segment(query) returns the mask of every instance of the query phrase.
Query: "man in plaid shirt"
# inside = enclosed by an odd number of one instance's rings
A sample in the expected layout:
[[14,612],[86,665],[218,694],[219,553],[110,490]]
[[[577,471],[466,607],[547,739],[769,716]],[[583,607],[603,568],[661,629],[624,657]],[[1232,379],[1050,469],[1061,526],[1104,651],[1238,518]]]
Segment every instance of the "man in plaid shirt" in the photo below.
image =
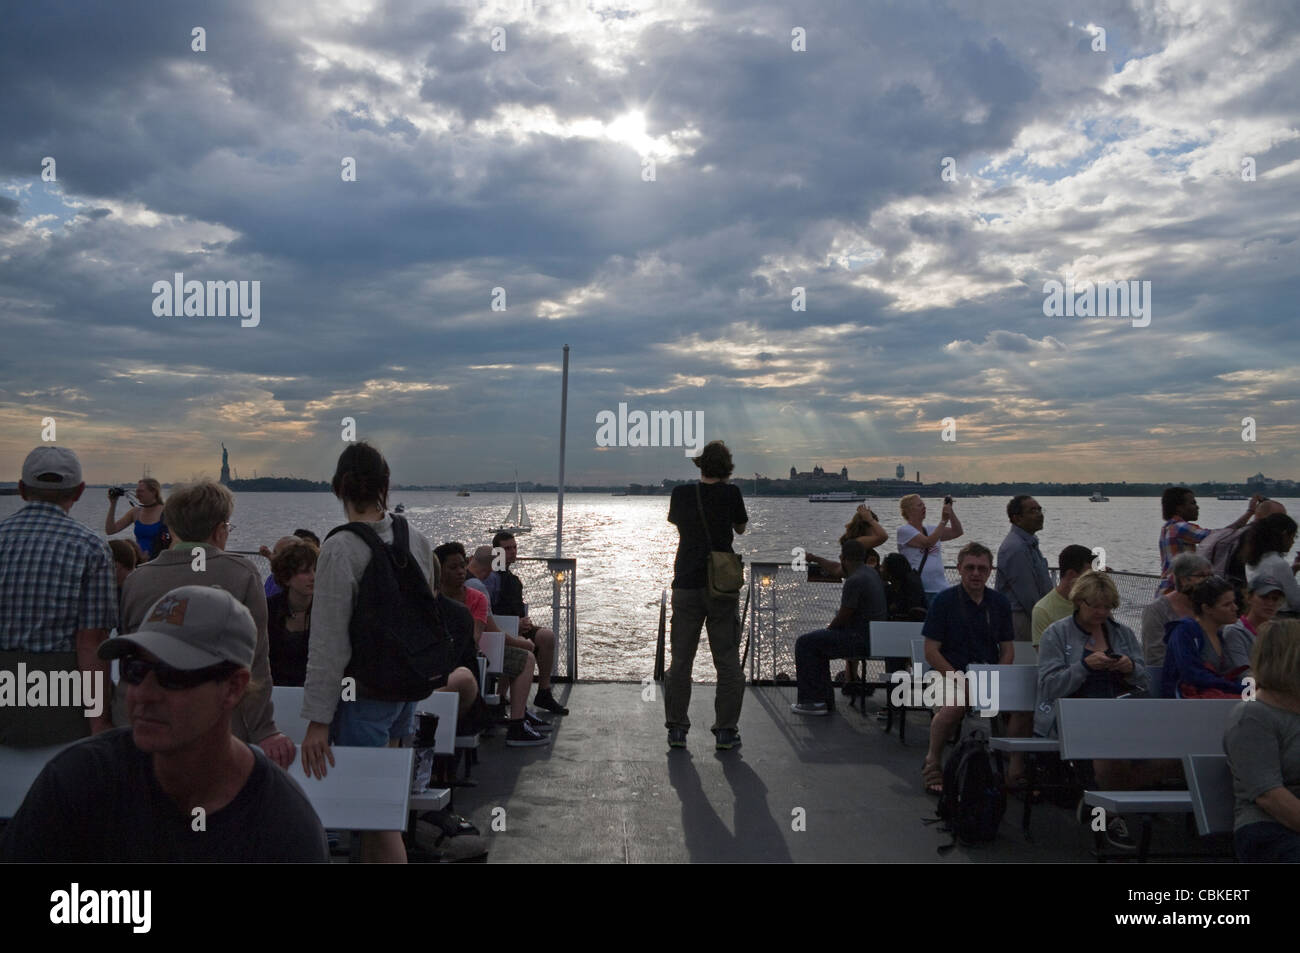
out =
[[[80,682],[84,671],[99,683],[101,699],[110,687],[108,663],[97,657],[98,646],[117,623],[116,587],[111,552],[106,542],[69,515],[85,488],[78,458],[71,450],[47,445],[33,449],[24,462],[18,491],[28,505],[0,523],[0,670],[14,673],[15,685],[20,663],[24,665],[31,685],[33,672],[75,672]],[[58,744],[111,728],[111,715],[105,702],[98,717],[88,717],[80,706],[57,706],[58,699],[48,698],[38,707],[17,703],[0,705],[0,745],[37,746]]]
[[[1171,573],[1171,560],[1182,553],[1195,553],[1197,544],[1205,540],[1214,530],[1202,528],[1194,522],[1199,516],[1199,507],[1193,491],[1188,487],[1168,487],[1162,494],[1162,512],[1165,522],[1162,527],[1159,540],[1162,568],[1162,575],[1157,590],[1157,596],[1163,595],[1172,590],[1174,583]],[[1244,526],[1251,518],[1262,497],[1257,494],[1250,499],[1247,511],[1226,529],[1238,529]]]

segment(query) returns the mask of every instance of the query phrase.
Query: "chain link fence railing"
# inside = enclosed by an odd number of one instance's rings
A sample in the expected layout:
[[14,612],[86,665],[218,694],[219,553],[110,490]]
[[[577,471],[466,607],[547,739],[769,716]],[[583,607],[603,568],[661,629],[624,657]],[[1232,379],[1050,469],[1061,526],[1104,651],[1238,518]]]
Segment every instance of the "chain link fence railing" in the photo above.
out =
[[[826,627],[839,609],[842,586],[839,582],[808,582],[806,572],[793,570],[789,564],[755,562],[749,565],[749,606],[746,634],[750,682],[792,683],[795,677],[794,644],[799,635]],[[1113,616],[1139,635],[1142,610],[1155,599],[1159,577],[1154,575],[1109,571],[1108,575],[1116,585],[1122,601]],[[955,566],[947,566],[945,571],[949,585],[960,582]],[[883,664],[872,662],[867,676],[883,675]],[[832,661],[832,674],[843,671],[845,662]],[[1054,567],[1051,571],[1053,585],[1059,578]],[[996,580],[996,569],[987,584],[993,586]]]

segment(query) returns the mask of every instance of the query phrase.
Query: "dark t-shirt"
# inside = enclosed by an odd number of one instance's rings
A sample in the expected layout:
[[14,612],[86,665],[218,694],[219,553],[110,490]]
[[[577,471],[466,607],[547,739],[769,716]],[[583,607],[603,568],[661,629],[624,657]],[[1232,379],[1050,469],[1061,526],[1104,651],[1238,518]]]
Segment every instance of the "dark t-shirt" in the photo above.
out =
[[959,583],[936,595],[921,632],[923,636],[941,642],[941,654],[954,668],[964,671],[969,664],[995,664],[999,662],[1000,644],[1014,639],[1009,599],[998,592],[986,586],[980,605],[976,605]]
[[677,526],[680,538],[674,566],[673,588],[702,589],[708,586],[707,570],[709,545],[700,517],[696,494],[698,486],[714,552],[732,552],[733,525],[748,523],[748,518],[739,488],[729,483],[691,483],[678,486],[672,490],[667,520]]
[[878,572],[873,567],[862,565],[843,583],[841,608],[852,608],[855,614],[846,629],[856,634],[867,636],[870,621],[886,621],[888,616],[887,602],[884,584]]
[[193,831],[193,821],[160,786],[153,771],[152,756],[134,746],[131,728],[108,731],[71,747],[50,761],[33,785],[0,842],[0,860],[23,862],[329,862],[324,830],[307,797],[287,774],[254,747],[255,764],[245,785],[227,806],[206,816],[206,830]]
[[522,618],[527,615],[526,606],[523,600],[523,590],[521,580],[508,570],[499,570],[495,572],[499,581],[499,585],[496,596],[492,603],[491,608],[494,615],[518,616]]
[[274,686],[304,686],[310,631],[310,615],[307,631],[292,631],[287,628],[289,609],[287,591],[281,590],[267,600],[268,623],[269,660]]
[[466,606],[439,593],[437,597],[439,607],[447,630],[455,645],[453,668],[458,667],[465,667],[477,676],[477,646],[474,640],[474,621],[472,615]]

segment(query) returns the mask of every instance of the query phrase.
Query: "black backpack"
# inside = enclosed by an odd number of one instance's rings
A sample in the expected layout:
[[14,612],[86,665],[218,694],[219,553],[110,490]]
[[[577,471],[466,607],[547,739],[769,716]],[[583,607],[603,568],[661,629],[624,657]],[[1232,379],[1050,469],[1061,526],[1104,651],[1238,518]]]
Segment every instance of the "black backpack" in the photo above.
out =
[[353,522],[333,528],[326,539],[343,530],[354,533],[367,543],[373,555],[360,581],[349,627],[351,658],[344,674],[356,678],[358,697],[387,701],[420,701],[434,689],[433,678],[450,673],[454,666],[455,645],[448,632],[436,599],[417,561],[410,554],[408,525],[401,516],[392,516],[394,540],[391,546],[382,542],[370,523]]
[[987,843],[995,840],[1006,809],[1006,791],[1004,781],[996,766],[985,738],[976,735],[956,746],[944,767],[943,788],[937,811],[939,818],[953,837],[952,843],[938,847],[939,854],[945,854],[960,842],[964,846]]

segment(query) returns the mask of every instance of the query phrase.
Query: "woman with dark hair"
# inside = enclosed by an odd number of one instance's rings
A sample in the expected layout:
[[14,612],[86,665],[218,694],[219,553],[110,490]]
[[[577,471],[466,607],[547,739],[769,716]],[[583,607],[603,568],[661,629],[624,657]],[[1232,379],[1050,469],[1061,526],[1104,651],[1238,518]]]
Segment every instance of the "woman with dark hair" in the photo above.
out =
[[740,490],[728,481],[734,468],[730,452],[722,441],[712,441],[692,460],[702,473],[699,482],[673,488],[667,519],[678,527],[679,541],[674,567],[671,632],[672,661],[663,687],[669,747],[685,747],[690,723],[688,711],[692,685],[692,671],[702,627],[707,623],[710,646],[717,674],[714,733],[718,750],[732,749],[740,744],[738,725],[744,694],[744,677],[740,662],[739,596],[711,595],[709,577],[711,552],[732,553],[733,533],[744,533],[748,520]]
[[[867,565],[873,565],[870,555],[875,555],[874,567],[879,569],[879,558],[874,549],[888,540],[888,533],[881,525],[876,515],[866,504],[860,504],[849,522],[845,524],[845,531],[840,537],[838,542],[842,546],[847,540],[857,540],[868,550],[869,555]],[[806,560],[819,566],[826,578],[830,580],[843,578],[840,562],[806,553]]]
[[1300,557],[1288,564],[1286,556],[1296,544],[1297,522],[1285,513],[1274,513],[1251,525],[1243,535],[1240,554],[1246,569],[1248,585],[1261,575],[1271,577],[1281,588],[1287,599],[1281,612],[1300,613],[1300,587],[1294,575],[1300,568]]
[[1221,629],[1237,620],[1236,592],[1229,581],[1219,576],[1214,576],[1194,587],[1189,594],[1193,610],[1192,617],[1179,619],[1167,624],[1165,640],[1166,648],[1161,685],[1165,697],[1204,698],[1240,698],[1244,687],[1240,679],[1244,670],[1232,667],[1220,636]]
[[268,617],[269,656],[273,686],[302,686],[305,682],[311,626],[311,612],[314,599],[315,573],[319,550],[313,543],[296,539],[279,549],[271,559],[271,573],[279,589],[267,601]]
[[1271,622],[1259,635],[1252,658],[1258,693],[1253,701],[1244,701],[1229,714],[1223,746],[1233,777],[1235,801],[1234,818],[1234,846],[1241,862],[1277,862],[1300,863],[1300,621],[1288,620]]

